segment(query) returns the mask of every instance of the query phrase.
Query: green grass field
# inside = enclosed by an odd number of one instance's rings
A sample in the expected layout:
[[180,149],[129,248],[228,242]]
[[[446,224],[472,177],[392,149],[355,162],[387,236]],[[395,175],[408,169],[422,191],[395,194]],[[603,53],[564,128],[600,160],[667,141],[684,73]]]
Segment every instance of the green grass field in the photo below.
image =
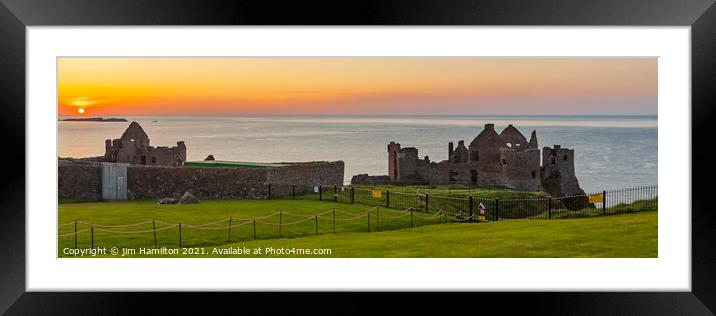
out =
[[373,186],[365,185],[355,185],[356,189],[389,191],[393,192],[414,194],[418,193],[423,194],[431,194],[443,196],[465,197],[470,195],[477,197],[488,199],[492,199],[497,198],[501,199],[512,198],[535,198],[550,197],[546,192],[532,192],[518,191],[496,188],[480,188],[461,185],[443,185],[439,186],[417,185],[408,186],[388,185],[377,185]]
[[[100,247],[139,248],[154,248],[153,219],[157,229],[168,228],[157,232],[157,248],[179,248],[179,228],[171,226],[182,222],[182,246],[192,251],[195,257],[247,256],[239,255],[213,254],[215,249],[234,249],[241,247],[252,249],[263,249],[267,247],[304,249],[331,248],[331,255],[287,255],[299,257],[599,257],[657,257],[657,211],[651,211],[574,219],[504,221],[485,223],[455,223],[450,218],[417,212],[412,213],[412,226],[409,212],[397,209],[372,209],[368,218],[370,206],[305,200],[248,200],[216,201],[208,200],[196,205],[158,205],[151,201],[98,202],[88,203],[59,203],[59,235],[70,235],[59,238],[58,257],[70,257],[62,252],[64,248],[74,248],[74,220],[78,222],[78,248]],[[142,224],[136,226],[122,227],[102,227],[102,225]],[[233,217],[230,241],[228,231],[229,217]],[[219,223],[193,228],[185,226],[217,222]],[[257,218],[256,237],[254,241],[253,218]],[[334,234],[332,209],[335,209],[336,225]],[[319,236],[315,236],[316,230],[316,214],[324,214],[317,218]],[[140,234],[115,233],[148,231]],[[249,256],[266,257],[266,253]],[[436,225],[444,221],[453,223]],[[149,257],[166,257],[160,254]],[[275,254],[267,256],[288,257]],[[87,231],[91,226],[94,232]],[[181,254],[171,256],[185,257]]]
[[[254,240],[254,219],[256,220],[255,239],[291,238],[316,235],[316,225],[319,235],[384,230],[393,230],[411,227],[411,215],[409,211],[357,204],[352,205],[321,201],[299,200],[206,200],[194,205],[158,205],[153,201],[138,201],[75,203],[59,203],[59,235],[66,235],[59,238],[60,249],[74,246],[74,221],[78,220],[77,231],[81,231],[77,239],[77,247],[154,247],[153,228],[160,230],[156,233],[157,247],[179,247],[179,223],[182,223],[181,242],[182,247],[194,247],[215,246],[234,241]],[[418,212],[412,212],[412,227],[440,223],[451,218]],[[231,236],[229,236],[229,218],[231,218]],[[133,225],[126,227],[104,227],[106,226]],[[148,233],[129,233],[144,231]]]

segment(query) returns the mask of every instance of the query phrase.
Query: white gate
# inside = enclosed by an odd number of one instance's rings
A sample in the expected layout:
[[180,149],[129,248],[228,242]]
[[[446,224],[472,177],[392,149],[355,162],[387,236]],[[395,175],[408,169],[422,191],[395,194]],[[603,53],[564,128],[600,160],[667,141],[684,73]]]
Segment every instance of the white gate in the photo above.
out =
[[127,164],[123,163],[102,163],[102,200],[127,200]]

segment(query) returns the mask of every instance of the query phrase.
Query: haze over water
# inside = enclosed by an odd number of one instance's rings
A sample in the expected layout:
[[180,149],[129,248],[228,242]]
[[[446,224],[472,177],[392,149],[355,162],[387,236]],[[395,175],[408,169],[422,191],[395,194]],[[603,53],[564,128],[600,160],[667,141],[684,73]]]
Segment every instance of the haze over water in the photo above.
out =
[[[467,146],[482,129],[485,123],[494,123],[498,132],[509,124],[514,124],[528,139],[532,130],[536,130],[540,148],[557,144],[575,150],[575,169],[581,186],[588,192],[639,185],[657,184],[657,156],[658,132],[656,116],[248,116],[220,117],[158,116],[154,117],[125,117],[130,121],[137,121],[148,134],[152,146],[174,146],[178,140],[186,141],[188,161],[202,160],[211,153],[218,160],[273,162],[340,160],[345,162],[345,181],[349,181],[353,175],[360,173],[375,175],[387,174],[387,144],[394,140],[404,147],[417,147],[420,157],[428,155],[433,162],[447,159],[447,142],[465,140]],[[104,140],[119,138],[130,122],[60,122],[58,124],[58,156],[63,157],[83,157],[104,155]]]

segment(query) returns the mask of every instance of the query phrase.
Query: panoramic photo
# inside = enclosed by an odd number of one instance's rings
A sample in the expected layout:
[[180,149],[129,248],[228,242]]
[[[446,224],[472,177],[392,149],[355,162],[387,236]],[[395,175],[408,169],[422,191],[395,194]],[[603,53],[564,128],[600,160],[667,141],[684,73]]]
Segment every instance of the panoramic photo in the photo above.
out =
[[190,57],[114,58],[66,57],[57,59],[57,150],[58,162],[57,257],[62,258],[253,258],[532,258],[658,258],[658,146],[657,58],[335,57]]

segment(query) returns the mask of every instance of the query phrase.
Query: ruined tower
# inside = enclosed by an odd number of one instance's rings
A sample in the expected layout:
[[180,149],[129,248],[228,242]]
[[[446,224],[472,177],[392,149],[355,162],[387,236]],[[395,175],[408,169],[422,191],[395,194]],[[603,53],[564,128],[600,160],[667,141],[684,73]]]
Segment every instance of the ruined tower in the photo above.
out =
[[105,154],[104,159],[109,162],[129,163],[134,164],[169,166],[181,166],[186,160],[186,147],[184,141],[178,141],[177,146],[171,147],[156,147],[150,146],[150,140],[147,134],[137,122],[132,122],[119,139],[109,140],[108,138],[105,142]]
[[570,196],[584,194],[584,192],[579,185],[575,172],[574,163],[574,149],[563,148],[559,145],[555,145],[551,148],[545,146],[542,151],[542,179],[543,189],[552,196]]
[[389,177],[391,181],[410,183],[427,183],[428,180],[430,161],[428,156],[425,156],[423,160],[418,158],[418,151],[416,148],[412,147],[401,148],[400,143],[391,142],[388,146],[388,167]]

